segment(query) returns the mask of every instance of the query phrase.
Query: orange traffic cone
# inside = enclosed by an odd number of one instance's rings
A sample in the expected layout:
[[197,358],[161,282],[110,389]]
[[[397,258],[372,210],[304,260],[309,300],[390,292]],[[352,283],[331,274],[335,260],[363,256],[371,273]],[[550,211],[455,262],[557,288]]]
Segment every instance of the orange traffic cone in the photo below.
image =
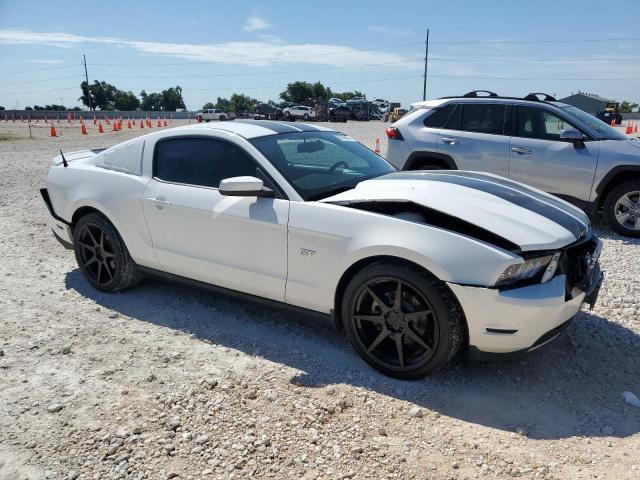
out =
[[634,128],[633,132],[635,133],[639,133],[638,132],[637,122],[634,122]]
[[374,152],[375,153],[379,155],[380,153],[380,139],[378,138],[376,138],[376,140]]
[[135,118],[133,118],[132,123],[133,126],[136,126],[136,122]]
[[114,121],[112,125],[112,129],[111,130],[112,132],[116,132],[117,130],[117,122]]
[[82,114],[81,116],[80,114],[79,120],[80,124],[83,124],[84,123],[83,118]]
[[98,132],[100,133],[104,133],[104,129],[103,128],[102,122],[98,122]]
[[157,127],[160,127],[158,128],[162,127],[161,121],[159,115],[157,118]]
[[167,127],[168,125],[167,120],[165,115],[164,120],[164,127]]
[[93,120],[93,124],[96,125],[97,123],[97,119],[95,115],[94,114]]
[[140,124],[140,128],[143,129],[144,129],[144,123],[142,119],[141,118]]
[[58,136],[57,133],[55,126],[52,124],[50,128],[50,136],[52,137],[56,137]]
[[86,126],[84,123],[81,123],[81,134],[83,135],[87,135],[87,131]]
[[131,120],[128,120],[127,124],[127,128],[129,129],[133,129],[132,128]]
[[626,128],[625,133],[628,135],[632,133],[631,126],[631,122],[627,122],[627,124]]

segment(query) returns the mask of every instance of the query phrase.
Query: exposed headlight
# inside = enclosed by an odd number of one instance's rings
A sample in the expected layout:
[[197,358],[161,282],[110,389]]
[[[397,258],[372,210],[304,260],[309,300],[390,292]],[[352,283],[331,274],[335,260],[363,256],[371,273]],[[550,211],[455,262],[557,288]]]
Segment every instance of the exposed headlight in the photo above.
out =
[[536,281],[540,283],[546,282],[554,277],[560,257],[560,252],[526,259],[523,263],[514,264],[507,267],[503,273],[498,278],[495,286],[502,286],[515,284],[529,281],[533,283]]

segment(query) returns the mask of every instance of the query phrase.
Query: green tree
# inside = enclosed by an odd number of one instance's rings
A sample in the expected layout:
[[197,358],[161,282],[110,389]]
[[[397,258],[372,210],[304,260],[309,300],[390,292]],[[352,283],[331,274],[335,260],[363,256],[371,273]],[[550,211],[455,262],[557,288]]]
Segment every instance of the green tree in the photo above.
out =
[[162,106],[163,110],[168,111],[175,111],[178,109],[186,109],[182,94],[182,89],[179,85],[162,91]]
[[287,85],[286,90],[280,93],[280,98],[283,100],[288,102],[299,103],[303,102],[310,98],[315,98],[314,91],[314,85],[304,81],[296,81]]
[[230,98],[230,111],[252,111],[255,105],[259,103],[259,101],[244,94],[239,94],[233,93]]
[[231,105],[231,103],[229,99],[221,97],[217,97],[217,101],[214,107],[222,110],[226,112],[228,112],[232,110]]
[[163,98],[161,93],[155,93],[147,94],[144,89],[140,94],[141,99],[142,99],[141,103],[140,108],[145,111],[157,111],[162,110],[163,104]]
[[627,101],[624,101],[620,103],[620,108],[619,106],[620,113],[630,113],[639,106],[638,105],[637,103],[631,103]]
[[5,109],[5,107],[4,106],[0,106],[0,111],[6,110]]
[[207,102],[202,106],[202,110],[213,109],[217,107],[211,102]]
[[140,100],[130,91],[125,92],[125,91],[118,90],[115,96],[114,107],[116,110],[127,111],[132,111],[138,109],[140,106]]
[[88,86],[86,81],[81,83],[82,95],[79,99],[84,105],[88,107],[92,106],[101,110],[112,110],[114,107],[114,103],[118,89],[114,86],[104,81],[95,80],[94,83]]
[[50,105],[46,105],[45,108],[46,110],[53,111],[62,111],[66,110],[66,107],[63,105],[52,104]]

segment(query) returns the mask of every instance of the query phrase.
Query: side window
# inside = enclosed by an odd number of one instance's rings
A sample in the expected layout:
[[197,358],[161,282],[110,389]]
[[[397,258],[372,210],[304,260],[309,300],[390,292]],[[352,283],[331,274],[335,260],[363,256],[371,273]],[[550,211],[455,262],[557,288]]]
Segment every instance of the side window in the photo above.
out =
[[429,115],[424,121],[425,127],[432,128],[443,128],[450,116],[453,111],[455,104],[449,104],[439,108],[433,109]]
[[477,104],[464,104],[462,110],[461,130],[472,132],[503,135],[504,129],[505,105],[482,103]]
[[545,110],[534,107],[518,107],[517,111],[516,136],[520,137],[541,139],[548,140],[559,140],[561,131],[567,129],[576,128],[563,119]]
[[218,188],[220,181],[226,178],[240,176],[257,176],[257,166],[253,159],[242,149],[228,142],[213,139],[193,138],[183,138],[160,141],[155,147],[154,176],[161,180],[178,183]]

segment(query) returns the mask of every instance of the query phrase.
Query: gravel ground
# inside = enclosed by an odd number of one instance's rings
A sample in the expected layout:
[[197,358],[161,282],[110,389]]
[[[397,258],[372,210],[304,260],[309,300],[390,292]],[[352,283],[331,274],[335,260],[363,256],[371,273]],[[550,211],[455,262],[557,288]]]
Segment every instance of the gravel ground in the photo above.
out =
[[[193,289],[149,280],[125,293],[106,295],[91,289],[79,273],[72,253],[61,249],[46,226],[46,211],[37,194],[56,151],[109,146],[148,129],[98,135],[91,124],[88,137],[79,135],[79,126],[63,125],[62,136],[52,140],[42,123],[33,126],[33,140],[25,124],[0,123],[0,395],[0,479],[98,479],[355,478],[396,479],[531,478],[640,478],[640,409],[624,403],[624,390],[640,395],[640,242],[620,237],[604,227],[596,227],[605,244],[601,262],[607,275],[595,310],[582,312],[563,337],[519,362],[476,365],[459,360],[451,368],[418,382],[403,382],[386,378],[362,363],[342,337],[305,319]],[[337,126],[372,148],[378,136],[385,147],[383,123],[353,123]]]

